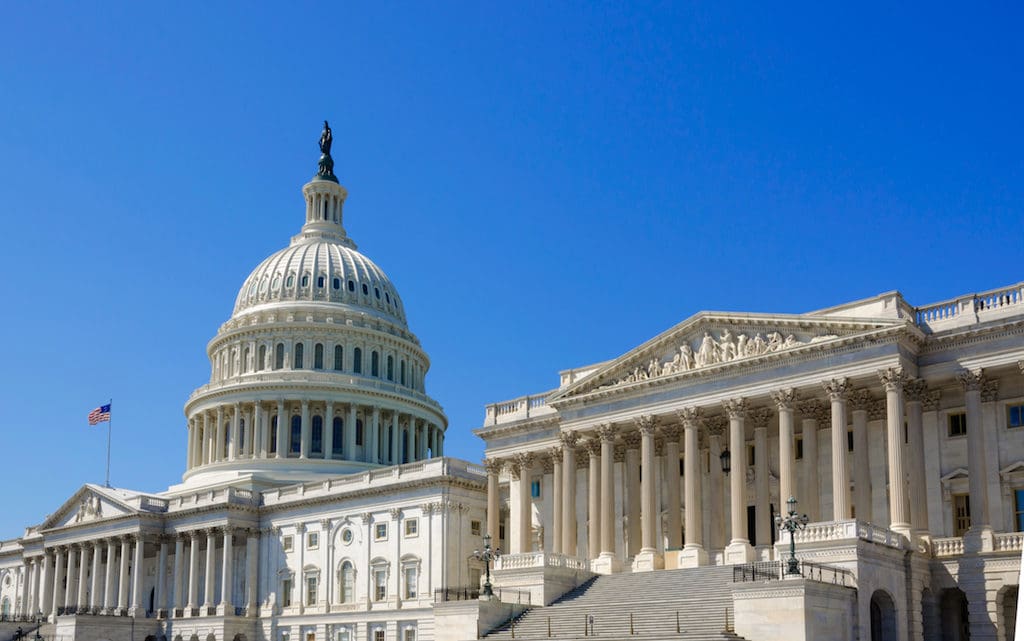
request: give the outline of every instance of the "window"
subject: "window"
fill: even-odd
[[[355,574],[353,565],[349,562],[345,561],[342,566],[341,571],[341,587],[340,594],[342,603],[346,603],[353,602],[355,597]]]
[[[334,365],[333,369],[337,371],[343,370],[343,347],[340,345],[336,345],[334,351]]]
[[[505,525],[502,521],[499,525],[499,540],[505,540],[506,538],[506,530]]]
[[[375,287],[374,289],[375,293],[375,297],[378,299],[382,298],[381,297],[379,288]]]
[[[290,607],[292,604],[292,580],[288,578],[282,581],[282,590],[281,601],[282,607]]]
[[[237,446],[239,452],[245,452],[245,440],[246,428],[244,419],[239,419],[238,445]]]
[[[319,532],[311,532],[307,534],[307,549],[317,549],[319,541]]]
[[[347,287],[348,291],[353,292],[355,291],[355,284],[353,280],[348,280],[347,283]]]
[[[531,494],[532,498],[537,499],[541,497],[541,484],[540,480],[535,479],[531,481]]]
[[[406,627],[403,632],[403,641],[416,641],[416,629],[411,627]]]
[[[320,343],[316,343],[314,349],[314,365],[313,365],[315,369],[323,369],[324,365],[324,346]]]
[[[948,437],[954,437],[963,436],[967,434],[966,414],[963,412],[949,414],[947,418],[948,422]]]
[[[280,641],[289,641],[290,637],[290,634],[288,630],[282,630],[280,634]]]
[[[289,535],[283,537],[282,542],[283,551],[288,552],[293,549],[293,537]]]
[[[387,380],[392,381],[394,380],[394,361],[393,356],[389,355],[387,358],[387,370],[386,377],[387,375]]]
[[[367,284],[363,283],[361,286],[362,292],[364,295],[368,295],[368,288]]]
[[[403,572],[404,576],[404,599],[412,599],[417,597],[417,571],[415,566],[411,566],[409,567],[405,567]]]
[[[965,532],[969,529],[971,524],[969,494],[954,494],[952,498],[953,500],[953,515],[954,535],[958,537],[963,536]]]
[[[294,286],[294,275],[290,275],[287,277],[286,282],[286,287],[290,288]]]
[[[471,520],[470,525],[471,535],[476,536],[481,535],[481,520]]]
[[[846,435],[847,437],[847,452],[853,452],[854,448],[854,441],[853,434],[852,430],[848,430]]]
[[[293,369],[300,369],[303,367],[304,347],[303,343],[296,343],[294,347],[294,356]]]
[[[323,288],[325,283],[325,279],[322,275],[317,278],[317,287],[319,288]]]
[[[363,445],[363,423],[361,419],[357,419],[355,429],[355,445]]]
[[[405,386],[406,383],[406,365],[404,360],[400,362],[400,383]]]
[[[379,375],[379,353],[375,350],[371,352],[371,376],[378,377]]]
[[[336,635],[336,641],[350,641],[350,634],[348,628],[342,628],[337,630]]]
[[[374,601],[382,601],[386,599],[387,591],[386,579],[387,575],[386,570],[382,569],[376,569],[374,572]]]
[[[796,437],[794,444],[794,455],[796,460],[803,460],[803,437]]]
[[[1020,489],[1014,491],[1015,506],[1014,510],[1016,531],[1020,532],[1024,530],[1024,490],[1018,490]]]
[[[314,576],[310,576],[306,578],[306,597],[305,604],[308,606],[312,606],[316,605],[317,599],[317,578]]]
[[[341,286],[341,282],[339,278],[334,278],[332,284],[334,290],[339,290]]]
[[[283,343],[278,343],[275,348],[275,358],[274,369],[282,369],[284,365],[284,347]]]
[[[354,536],[351,529],[345,528],[342,533],[342,539],[343,543],[348,544],[352,542]]]
[[[413,518],[404,520],[405,537],[411,537],[418,535],[418,519]]]
[[[271,416],[270,441],[268,451],[272,454],[277,454],[277,429],[278,419],[277,415]]]
[[[323,455],[323,418],[320,416],[315,416],[312,418],[311,437],[311,454],[316,455]]]
[[[756,454],[755,450],[755,446],[751,444],[752,445],[747,445],[746,451],[747,453],[747,466],[755,466],[755,458]]]
[[[1024,404],[1013,405],[1007,406],[1007,428],[1016,428],[1024,426]]]
[[[376,628],[373,632],[373,641],[385,641],[385,633],[384,629],[380,628]]]
[[[387,523],[379,523],[375,525],[375,540],[385,540],[387,537]]]
[[[332,456],[341,456],[343,451],[343,419],[340,417],[334,417],[332,425]]]
[[[299,454],[301,446],[301,417],[297,415],[292,415],[289,454]]]
[[[301,287],[306,288],[304,287],[308,287],[309,283],[309,276],[307,275],[303,275],[301,281]]]
[[[267,349],[265,345],[260,345],[258,353],[258,360],[254,368],[256,370],[260,370],[264,369],[266,361]]]
[[[361,361],[362,357],[362,352],[361,348],[357,347],[353,349],[353,366],[352,371],[357,374],[362,373],[362,365]]]
[[[391,301],[389,293],[386,290],[385,293],[385,299],[388,305],[389,304],[390,306],[391,302]]]

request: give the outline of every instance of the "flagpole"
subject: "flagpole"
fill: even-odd
[[[108,406],[110,410],[108,417],[108,439],[107,448],[106,471],[106,476],[105,487],[110,488],[110,455],[111,447],[112,413],[112,398],[108,402]]]

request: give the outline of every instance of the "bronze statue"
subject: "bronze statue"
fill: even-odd
[[[323,129],[320,137],[319,146],[322,153],[319,159],[317,177],[337,182],[337,179],[333,171],[334,162],[330,154],[333,138],[332,132],[327,121],[325,120]]]

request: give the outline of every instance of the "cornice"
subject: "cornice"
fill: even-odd
[[[417,341],[382,330],[340,323],[297,321],[275,321],[271,323],[263,323],[236,328],[222,334],[219,333],[207,343],[207,355],[212,356],[219,348],[246,340],[293,338],[297,335],[330,338],[340,334],[350,337],[371,338],[380,345],[404,349],[423,360],[429,368],[430,359]]]
[[[516,421],[483,427],[472,430],[472,434],[486,440],[493,437],[497,437],[516,432],[530,433],[558,427],[560,419],[557,413],[537,417],[529,417]]]
[[[994,321],[990,324],[976,325],[959,328],[942,333],[930,334],[926,336],[926,340],[921,349],[920,354],[928,354],[953,348],[975,344],[998,338],[1000,334],[1010,337],[1024,334],[1024,318],[1010,321]]]

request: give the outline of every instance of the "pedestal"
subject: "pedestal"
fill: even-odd
[[[993,531],[990,526],[983,526],[981,527],[971,527],[964,535],[964,551],[968,553],[973,553],[990,552],[994,550],[994,536]]]
[[[743,540],[730,542],[724,551],[724,564],[731,565],[747,563],[754,560],[754,551],[748,540]]]
[[[609,553],[603,553],[596,559],[592,560],[591,565],[591,571],[598,574],[613,574],[621,571],[622,567],[621,561],[615,556]]]
[[[657,550],[653,549],[644,548],[635,556],[632,568],[634,572],[642,572],[660,569],[664,569],[664,558]]]
[[[708,556],[706,550],[701,546],[685,546],[680,552],[678,558],[678,568],[692,568],[708,565]]]

